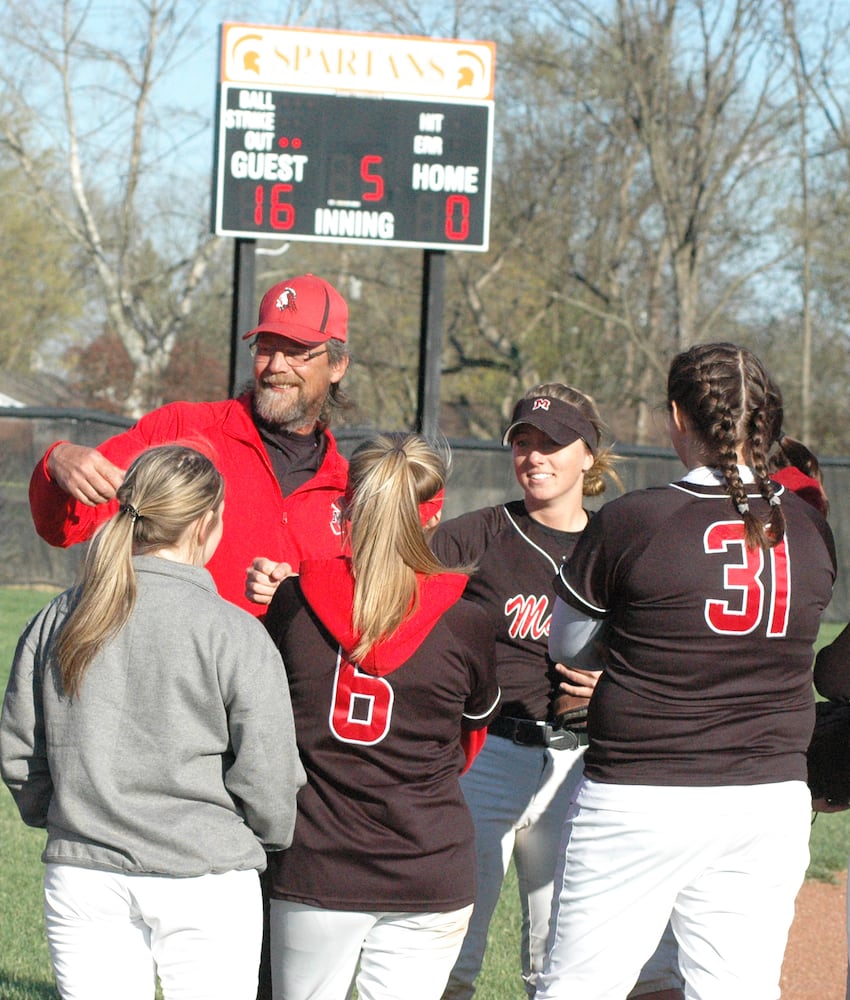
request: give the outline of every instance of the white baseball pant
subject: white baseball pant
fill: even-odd
[[[59,993],[66,1000],[153,1000],[158,973],[166,1000],[255,1000],[262,933],[262,910],[258,874],[254,869],[184,878],[117,873],[59,864],[47,864],[44,883],[46,931]]]
[[[516,745],[511,739],[490,735],[469,771],[459,779],[475,825],[478,890],[469,929],[443,995],[444,1000],[471,1000],[484,959],[488,932],[511,858],[515,864],[522,915],[521,948],[521,971],[528,995],[534,996],[535,984],[544,964],[548,944],[555,880],[562,855],[565,817],[582,778],[584,748],[574,750]],[[657,950],[641,972],[631,996],[682,986],[676,942],[668,925]]]
[[[780,996],[779,977],[796,896],[808,865],[811,798],[804,781],[733,787],[672,787],[615,785],[584,781],[570,813],[572,827],[553,927],[553,939],[545,969],[538,982],[537,1000],[606,1000],[626,993],[672,912],[687,1000],[775,1000]]]
[[[270,929],[273,1000],[344,1000],[356,984],[359,1000],[439,1000],[466,931],[472,906],[445,913],[335,911],[273,898],[270,902]]]

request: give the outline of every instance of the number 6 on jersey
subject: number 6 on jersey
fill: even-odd
[[[331,731],[341,742],[374,745],[384,739],[390,728],[394,698],[393,689],[387,681],[380,677],[365,673],[356,665],[345,659],[340,649],[338,655],[334,683],[334,694],[329,720]]]

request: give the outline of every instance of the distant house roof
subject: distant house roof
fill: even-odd
[[[73,405],[72,393],[66,383],[54,376],[45,373],[35,372],[24,375],[6,371],[0,371],[0,407],[45,406],[64,406]]]

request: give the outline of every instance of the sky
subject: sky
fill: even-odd
[[[180,57],[164,82],[155,98],[157,108],[169,103],[175,111],[175,123],[187,110],[197,119],[192,127],[180,124],[186,130],[184,135],[171,130],[163,141],[161,166],[167,171],[170,164],[175,173],[211,174],[214,151],[215,112],[218,80],[218,55],[219,27],[224,21],[285,26],[289,24],[301,27],[328,28],[327,22],[322,22],[321,3],[285,3],[260,0],[250,3],[221,0],[209,0],[203,3],[193,25],[190,40],[182,46]],[[140,6],[132,0],[94,0],[89,5],[89,27],[97,41],[108,47],[123,47],[133,29],[134,11]],[[102,101],[102,79],[90,79],[93,103],[90,120],[97,122],[103,118]],[[114,133],[117,137],[121,127],[116,120]],[[184,11],[193,4],[187,0]],[[424,0],[423,9],[427,7],[429,0]]]

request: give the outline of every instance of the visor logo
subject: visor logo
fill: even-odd
[[[532,411],[540,409],[548,411],[550,407],[550,400],[545,398],[538,398],[533,401]]]

